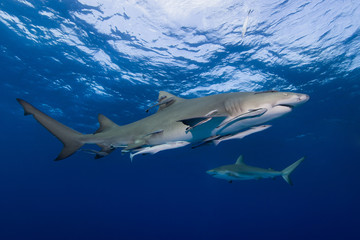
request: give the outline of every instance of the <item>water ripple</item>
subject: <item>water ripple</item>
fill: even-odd
[[[21,68],[30,83],[44,82],[49,89],[55,86],[60,87],[64,93],[90,90],[97,97],[114,96],[115,92],[121,94],[124,88],[129,90],[128,94],[134,93],[138,89],[142,89],[153,97],[158,90],[165,90],[184,95],[204,95],[212,93],[243,90],[248,91],[270,89],[283,89],[298,90],[318,84],[327,84],[335,80],[340,76],[348,76],[359,70],[360,65],[359,48],[359,29],[356,23],[360,22],[360,4],[354,1],[286,1],[276,0],[263,2],[253,1],[236,1],[174,0],[142,1],[84,0],[59,2],[27,0],[13,0],[7,5],[0,3],[0,26],[6,37],[0,43],[3,55],[2,61],[17,63],[14,72]],[[242,36],[244,21],[248,17],[248,24],[246,34]],[[45,62],[50,63],[42,67],[38,67]],[[33,80],[34,76],[42,79]],[[296,77],[305,73],[304,77]],[[78,81],[84,78],[88,81]]]

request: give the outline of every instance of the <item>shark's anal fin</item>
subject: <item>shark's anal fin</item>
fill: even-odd
[[[245,113],[243,113],[230,119],[226,121],[225,121],[218,126],[216,127],[219,128],[220,128],[229,124],[231,124],[242,119],[257,117],[261,116],[262,115],[267,112],[267,109],[265,108],[257,108],[259,109],[254,109],[249,111]]]

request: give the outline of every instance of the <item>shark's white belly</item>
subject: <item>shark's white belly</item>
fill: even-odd
[[[238,172],[226,171],[219,174],[213,175],[214,177],[227,180],[229,181],[232,180],[255,180],[269,178],[273,178],[281,175],[281,173],[269,172],[246,172],[248,171],[241,172],[243,171]]]
[[[268,109],[266,113],[260,116],[256,117],[243,119],[235,122],[228,126],[228,127],[221,129],[214,129],[212,133],[212,135],[223,135],[234,134],[245,129],[255,126],[260,125],[272,120],[280,117],[292,111],[289,107],[280,106],[276,106],[269,109]]]
[[[167,142],[184,141],[195,143],[207,138],[218,135],[222,135],[235,134],[245,129],[255,126],[260,125],[277,118],[282,116],[285,114],[290,112],[291,108],[280,106],[269,108],[266,113],[258,117],[248,118],[236,121],[223,128],[216,128],[222,122],[214,120],[197,127],[196,127],[190,131],[186,131],[187,126],[181,123],[177,122],[169,126],[165,129],[163,134],[152,138],[148,140],[149,145],[155,145],[167,143]],[[227,122],[228,119],[222,120]]]

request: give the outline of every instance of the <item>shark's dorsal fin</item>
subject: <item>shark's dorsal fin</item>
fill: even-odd
[[[243,160],[243,156],[241,155],[240,155],[237,160],[235,164],[237,165],[244,164]]]
[[[100,126],[94,134],[102,132],[107,130],[113,127],[119,126],[116,124],[108,118],[102,114],[99,114],[98,117],[98,119]]]
[[[158,100],[160,104],[159,107],[158,111],[160,111],[175,103],[180,102],[186,99],[181,98],[169,93],[164,91],[160,91],[159,94]],[[165,102],[169,99],[172,99],[172,101]],[[164,101],[165,103],[166,104],[161,104],[161,101]]]

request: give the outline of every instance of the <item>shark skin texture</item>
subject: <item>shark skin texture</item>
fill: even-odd
[[[181,98],[160,90],[158,102],[148,110],[155,106],[158,107],[158,111],[152,115],[129,124],[120,126],[101,114],[98,114],[99,128],[94,134],[83,134],[66,126],[52,118],[22,99],[17,99],[24,109],[24,115],[32,115],[38,122],[63,143],[64,147],[55,160],[65,159],[75,153],[85,144],[97,144],[102,150],[87,152],[96,154],[95,158],[106,156],[116,149],[120,149],[124,152],[136,152],[146,148],[150,152],[151,147],[162,145],[162,150],[174,148],[173,146],[186,146],[185,142],[192,144],[197,144],[209,139],[215,140],[229,139],[242,131],[262,124],[291,112],[293,108],[304,103],[309,99],[308,95],[299,93],[271,91],[259,92],[242,92],[226,93],[190,99]]]
[[[281,171],[277,171],[270,168],[268,169],[251,166],[244,163],[242,154],[240,155],[235,164],[226,165],[209,170],[205,172],[214,177],[226,180],[230,183],[234,180],[255,180],[267,178],[274,178],[280,176],[290,185],[294,185],[293,184],[290,178],[290,175],[295,169],[305,158],[304,156],[286,168]]]

